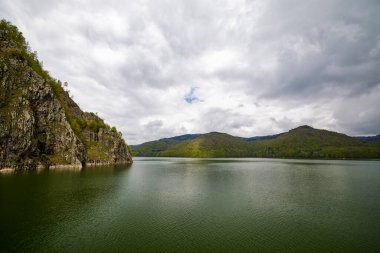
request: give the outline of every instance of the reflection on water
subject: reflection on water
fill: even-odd
[[[83,170],[69,170],[0,174],[0,246],[0,251],[57,252],[83,251],[88,252],[121,252],[126,251],[159,252],[277,252],[321,252],[376,251],[380,245],[378,238],[380,227],[380,161],[328,161],[306,160],[242,159],[137,158],[131,167],[120,166],[87,168]]]

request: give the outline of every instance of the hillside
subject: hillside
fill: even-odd
[[[86,165],[98,164],[131,163],[132,161],[128,147],[118,131],[108,125],[94,113],[83,112],[76,103],[72,100],[60,81],[53,78],[43,68],[35,53],[31,51],[25,39],[15,26],[2,19],[0,23],[0,138],[0,169],[28,169],[62,167],[82,167]]]
[[[191,140],[198,137],[200,135],[198,134],[188,134],[186,135],[176,136],[174,137],[161,139],[156,141],[147,142],[140,145],[133,145],[129,146],[132,148],[134,156],[146,156],[148,157],[157,155],[157,153],[164,151],[170,147],[176,144],[187,140]]]
[[[375,135],[377,136],[364,136],[356,137],[359,139],[366,142],[370,142],[380,144],[380,135]]]
[[[156,147],[165,140],[170,140],[170,138],[138,145],[133,147],[133,152],[138,156],[157,156],[180,157],[261,157],[284,158],[319,158],[323,159],[364,158],[380,158],[380,145],[373,143],[363,141],[357,138],[330,131],[317,129],[307,126],[302,126],[283,133],[270,136],[246,138],[235,137],[227,134],[219,133],[213,133],[203,134],[188,140],[172,142],[167,142],[158,149],[149,149],[149,147]]]
[[[336,158],[380,158],[380,145],[364,142],[354,137],[351,137],[343,134],[330,131],[317,129],[307,126],[301,126],[270,140],[259,141],[254,143],[252,148],[254,157],[269,157],[292,158],[325,158],[329,159]]]
[[[249,143],[242,138],[232,136],[227,134],[221,133],[213,132],[197,136],[199,137],[189,140],[183,141],[174,145],[170,146],[165,150],[159,153],[159,156],[180,157],[245,157],[250,155]]]

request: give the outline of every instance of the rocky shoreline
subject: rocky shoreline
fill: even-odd
[[[133,163],[132,161],[130,162],[125,161],[123,162],[106,162],[108,163],[101,162],[95,163],[97,162],[87,163],[84,167],[80,164],[58,164],[47,167],[43,165],[39,165],[34,169],[18,169],[14,167],[5,167],[0,169],[0,173],[10,173],[29,170],[30,171],[34,170],[38,171],[49,170],[79,170],[90,167],[110,166],[115,165],[129,165]]]

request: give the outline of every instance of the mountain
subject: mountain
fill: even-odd
[[[210,133],[197,135],[190,139],[179,141],[166,141],[172,139],[170,138],[150,142],[139,145],[133,146],[133,152],[138,156],[157,156],[180,157],[255,157],[288,158],[318,158],[322,159],[365,158],[380,158],[380,145],[373,143],[365,142],[357,138],[334,132],[325,130],[315,129],[309,126],[301,126],[287,132],[270,136],[247,138],[236,137],[227,134],[214,132]],[[155,150],[149,147],[161,147]],[[165,146],[159,144],[165,143]]]
[[[380,144],[380,135],[375,135],[377,136],[362,136],[356,137],[359,139],[366,142],[370,142]]]
[[[198,134],[189,134],[185,135],[177,136],[174,137],[161,139],[156,141],[147,142],[140,145],[132,145],[130,146],[133,151],[134,156],[157,156],[157,153],[159,153],[174,145],[183,141],[191,140],[196,138],[200,135]]]
[[[249,150],[249,143],[244,139],[239,137],[235,137],[224,133],[213,132],[201,135],[196,138],[180,142],[167,148],[159,153],[159,156],[180,157],[243,157],[250,156]]]
[[[4,20],[0,20],[0,169],[27,169],[65,167],[82,167],[86,165],[101,164],[132,163],[131,155],[126,144],[121,135],[115,128],[108,125],[94,113],[83,112],[71,98],[60,81],[53,78],[43,68],[41,63],[37,58],[36,53],[31,51],[21,32],[15,26]]]
[[[315,129],[309,126],[301,126],[270,140],[258,141],[253,144],[254,156],[259,157],[301,158],[380,158],[380,145],[364,142],[354,137],[346,136],[348,135],[325,130]]]
[[[268,140],[273,139],[279,136],[281,134],[277,134],[275,135],[259,136],[252,137],[246,138],[245,138],[246,140],[251,142],[261,140]]]

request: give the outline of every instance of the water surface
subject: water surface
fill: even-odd
[[[195,252],[376,252],[380,247],[380,161],[339,161],[248,159],[230,159],[136,158],[132,166],[121,166],[90,168],[79,170],[50,171],[9,174],[0,173],[0,252]]]

